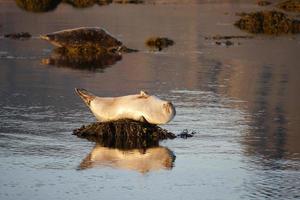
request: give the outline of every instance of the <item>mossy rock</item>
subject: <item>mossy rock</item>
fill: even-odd
[[[158,49],[160,51],[163,49],[169,47],[167,46],[171,46],[174,45],[174,41],[168,38],[164,37],[152,37],[146,40],[146,45],[152,49]]]
[[[155,146],[157,146],[160,140],[169,139],[173,139],[177,137],[174,134],[166,130],[159,127],[159,126],[147,123],[124,119],[110,122],[97,122],[74,130],[73,134],[81,138],[85,138],[92,141],[95,141],[106,147],[118,148],[122,149],[145,148]]]
[[[19,7],[27,11],[34,12],[46,12],[54,10],[61,1],[62,0],[15,0],[18,7]]]
[[[55,48],[52,53],[50,57],[42,60],[42,64],[53,65],[59,67],[64,67],[76,69],[95,71],[95,70],[100,71],[114,64],[122,59],[122,55],[120,54],[107,52],[105,49],[94,48],[92,47],[86,48],[82,47],[76,48],[66,48],[62,47],[60,48]]]
[[[241,15],[241,19],[234,23],[236,24],[234,25],[241,29],[247,31],[251,33],[259,33],[275,35],[293,33],[291,34],[299,33],[300,31],[300,21],[298,20],[293,19],[289,17],[285,14],[281,12],[275,11],[260,11],[262,12],[244,13]]]
[[[300,12],[300,0],[285,0],[287,1],[283,1],[277,4],[277,7],[286,11],[295,12]]]

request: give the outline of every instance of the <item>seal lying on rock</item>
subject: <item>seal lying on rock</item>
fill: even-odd
[[[118,40],[112,36],[105,30],[98,27],[79,27],[81,28],[68,29],[51,33],[45,35],[41,35],[40,38],[48,41],[54,45],[58,47],[64,47],[70,49],[82,48],[85,49],[99,49],[102,51],[104,50],[108,52],[132,52],[136,50],[129,49],[123,45],[121,41]]]
[[[119,120],[120,119],[131,119],[137,121],[147,122],[151,124],[163,124],[167,123],[173,119],[176,113],[175,108],[172,103],[162,100],[155,96],[147,94],[146,92],[142,91],[138,94],[119,97],[98,97],[94,95],[83,89],[77,89],[76,87],[75,91],[82,99],[87,105],[98,120],[102,122]]]

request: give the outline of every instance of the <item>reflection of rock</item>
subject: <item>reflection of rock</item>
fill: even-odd
[[[170,169],[173,167],[173,163],[175,159],[175,155],[168,148],[162,147],[157,147],[145,149],[141,149],[123,150],[115,149],[104,147],[98,144],[97,144],[88,155],[81,163],[79,167],[81,169],[86,169],[95,167],[108,166],[116,168],[134,170],[139,172],[144,173],[151,171],[162,169]]]
[[[277,7],[278,7],[286,11],[296,12],[300,12],[300,0],[288,0],[281,2],[278,4],[277,3]]]
[[[42,60],[42,63],[45,64],[50,65],[54,65],[58,67],[67,67],[76,69],[95,70],[103,69],[112,65],[122,59],[122,55],[115,53],[111,53],[95,52],[88,54],[89,53],[84,53],[84,50],[80,49],[80,48],[73,51],[62,47],[63,48],[60,48],[54,49],[54,51],[50,57]]]
[[[141,148],[145,148],[154,146],[158,146],[159,140],[168,139],[172,139],[176,137],[173,133],[168,132],[167,130],[163,129],[156,125],[130,120],[119,120],[112,122],[102,122],[93,123],[87,126],[83,126],[80,128],[73,131],[73,133],[79,137],[85,138],[94,141],[96,141],[104,146],[109,147],[124,149]]]
[[[241,29],[253,33],[275,34],[297,33],[299,33],[300,31],[300,21],[292,19],[288,17],[283,13],[275,11],[264,11],[262,12],[244,13],[241,17],[241,19],[236,22],[235,25]]]
[[[114,53],[117,52],[131,52],[135,50],[129,49],[122,44],[122,42],[113,37],[109,33],[102,29],[97,27],[80,27],[82,28],[69,29],[56,32],[40,36],[41,38],[46,40],[56,46],[60,47],[71,48],[76,49],[74,48],[90,49],[99,51],[103,51],[104,48],[105,51]]]
[[[27,32],[19,32],[21,33],[17,33],[5,34],[4,37],[12,39],[16,39],[23,40],[31,38],[31,35]]]
[[[165,48],[169,46],[170,46],[174,45],[174,41],[168,38],[162,37],[152,37],[154,38],[150,38],[146,41],[146,45],[151,48],[154,49],[158,49],[160,51]]]
[[[15,0],[17,5],[21,8],[27,11],[36,12],[45,12],[49,11],[54,10],[61,1],[62,0]]]

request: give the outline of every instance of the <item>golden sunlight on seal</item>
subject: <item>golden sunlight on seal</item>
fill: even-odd
[[[97,119],[102,122],[119,120],[120,119],[130,119],[138,121],[147,122],[153,124],[165,124],[172,120],[176,114],[175,108],[171,102],[165,101],[160,99],[153,95],[149,95],[146,91],[141,91],[140,94],[130,95],[118,97],[99,97],[94,95],[83,89],[77,89],[76,87],[75,91],[82,99],[90,109]]]

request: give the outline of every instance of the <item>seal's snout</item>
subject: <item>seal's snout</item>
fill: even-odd
[[[175,115],[175,109],[172,103],[170,102],[165,103],[163,105],[164,109],[167,113]]]
[[[75,88],[75,91],[85,103],[89,106],[90,106],[90,103],[95,97],[96,96],[90,93],[86,90],[85,89]]]

